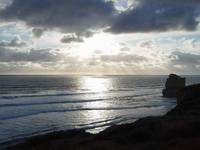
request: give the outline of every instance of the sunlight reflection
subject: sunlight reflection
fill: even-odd
[[[107,91],[110,89],[108,89],[110,85],[110,83],[109,79],[103,78],[86,77],[85,77],[84,77],[82,81],[81,86],[82,89],[86,89],[90,91],[91,92],[100,92],[102,93]]]
[[[106,101],[94,101],[86,103],[85,103],[83,107],[91,109],[91,110],[82,113],[86,117],[84,118],[86,122],[95,122],[105,120],[110,116],[107,110],[105,109],[109,107],[109,103],[105,100]],[[109,78],[99,77],[84,77],[82,81],[81,88],[83,89],[87,89],[88,91],[96,93],[100,99],[104,97],[106,97],[107,93],[109,90],[111,85],[111,81]],[[88,98],[90,98],[89,96]]]

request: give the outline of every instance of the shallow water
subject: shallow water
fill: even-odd
[[[46,133],[61,130],[67,130],[77,128],[85,128],[88,132],[97,133],[109,126],[115,124],[120,124],[134,121],[139,118],[147,116],[155,116],[162,115],[171,109],[176,105],[175,99],[171,99],[163,98],[161,94],[162,89],[167,76],[72,76],[0,76],[0,144],[11,141],[34,135]],[[200,76],[187,76],[187,84],[192,84],[200,82]]]

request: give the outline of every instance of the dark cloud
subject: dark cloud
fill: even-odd
[[[164,31],[173,30],[194,30],[197,28],[198,22],[196,19],[199,15],[200,11],[199,13],[200,1],[198,0],[191,0],[193,1],[187,0],[135,0],[133,7],[124,12],[120,14],[116,20],[108,31],[115,33],[119,33],[142,32]]]
[[[69,43],[76,42],[80,43],[84,42],[85,37],[86,38],[89,38],[93,36],[95,33],[96,32],[89,31],[85,31],[83,32],[79,32],[71,34],[70,34],[63,36],[63,38],[61,40],[62,43]]]
[[[64,32],[71,33],[79,33],[87,31],[89,29],[94,29],[104,27],[112,21],[115,10],[113,3],[114,2],[110,2],[102,0],[13,0],[13,3],[0,12],[0,17],[8,21],[11,20],[18,20],[23,21],[27,24],[34,27],[44,27],[50,29],[55,28],[53,29],[58,29]]]
[[[66,43],[79,42],[79,43],[84,42],[83,38],[79,36],[75,35],[77,34],[74,34],[70,35],[65,35],[61,40],[62,43]]]
[[[75,34],[80,37],[88,38],[92,37],[95,33],[95,32],[90,31],[87,31],[83,32],[79,32]]]
[[[33,50],[33,49],[27,52],[23,52],[16,49],[12,49],[0,48],[0,62],[54,62],[61,61],[65,59],[63,55],[64,54],[59,53],[59,50],[43,49],[37,50]]]
[[[176,2],[189,3],[196,3],[200,2],[199,0],[167,0],[171,2]]]
[[[24,21],[28,25],[36,28],[32,32],[38,37],[42,36],[43,30],[40,28],[51,29],[55,29],[67,33],[72,33],[81,34],[78,36],[89,37],[93,35],[89,32],[92,29],[97,29],[110,26],[110,27],[107,31],[114,33],[146,32],[176,30],[187,30],[191,31],[196,29],[199,22],[195,19],[200,15],[199,7],[200,9],[200,0],[134,0],[133,6],[128,9],[127,10],[117,14],[117,10],[114,6],[113,2],[104,0],[13,0],[12,4],[8,6],[0,12],[0,17],[6,21]]]
[[[45,31],[45,29],[41,28],[34,28],[33,27],[32,32],[34,36],[34,37],[39,38],[42,36]]]
[[[14,39],[9,42],[3,41],[0,42],[0,47],[6,47],[13,48],[17,48],[27,46],[27,43],[26,43],[22,41],[21,40],[19,37],[15,37]]]

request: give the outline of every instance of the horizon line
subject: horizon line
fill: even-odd
[[[171,73],[167,74],[0,74],[0,76],[168,76],[169,74],[173,74]],[[181,76],[199,76],[200,74],[180,74],[174,73]]]

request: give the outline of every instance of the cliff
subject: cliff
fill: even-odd
[[[152,150],[199,150],[200,148],[200,97],[199,90],[200,85],[193,85],[185,88],[179,91],[178,95],[178,105],[164,116],[160,117],[150,117],[144,118],[139,120],[134,123],[115,126],[113,126],[100,133],[95,135],[87,133],[83,130],[74,130],[65,132],[63,131],[49,134],[41,136],[33,137],[25,141],[25,143],[20,144],[13,147],[7,148],[7,150]]]
[[[170,74],[167,80],[165,85],[165,89],[163,91],[163,96],[166,97],[175,97],[177,96],[177,92],[181,89],[185,87],[185,78],[183,78],[175,74]]]

